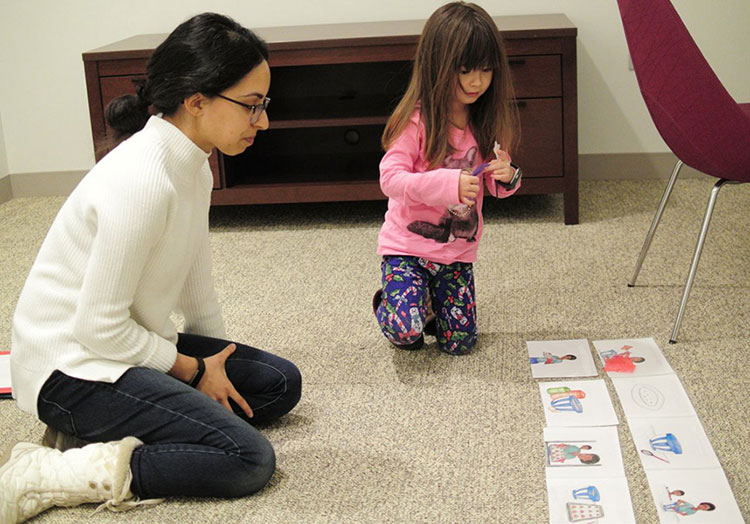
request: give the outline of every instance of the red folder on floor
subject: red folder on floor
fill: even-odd
[[[11,388],[10,365],[10,351],[0,351],[0,398],[11,398]]]

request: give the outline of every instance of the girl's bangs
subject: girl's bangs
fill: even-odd
[[[501,59],[498,48],[496,35],[492,34],[491,30],[483,25],[474,28],[474,29],[468,37],[458,67],[473,70],[488,68],[495,70],[500,68]]]

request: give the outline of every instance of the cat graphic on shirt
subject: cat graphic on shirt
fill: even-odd
[[[432,239],[440,243],[454,242],[457,238],[464,239],[468,242],[475,242],[478,229],[479,219],[476,205],[470,207],[462,203],[447,208],[437,225],[426,221],[413,221],[406,226],[408,230],[425,238]],[[472,146],[462,158],[446,158],[443,166],[447,168],[472,170],[477,154],[477,148]]]

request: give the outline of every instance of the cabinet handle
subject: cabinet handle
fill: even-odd
[[[510,58],[508,61],[509,66],[516,66],[525,65],[526,61],[526,59],[522,58]]]
[[[345,133],[344,137],[345,141],[348,145],[355,145],[359,144],[360,140],[360,136],[359,132],[355,129],[348,129]]]

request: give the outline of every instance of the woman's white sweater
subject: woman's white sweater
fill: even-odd
[[[225,328],[213,285],[208,229],[208,214],[212,184],[208,156],[175,126],[159,117],[151,117],[144,128],[113,150],[86,175],[62,207],[44,241],[19,298],[13,320],[11,354],[12,391],[21,409],[36,415],[38,394],[45,381],[55,369],[74,377],[94,381],[115,382],[129,367],[140,366],[167,372],[176,361],[177,330],[169,316],[175,310],[185,315],[184,331],[225,339]]]

